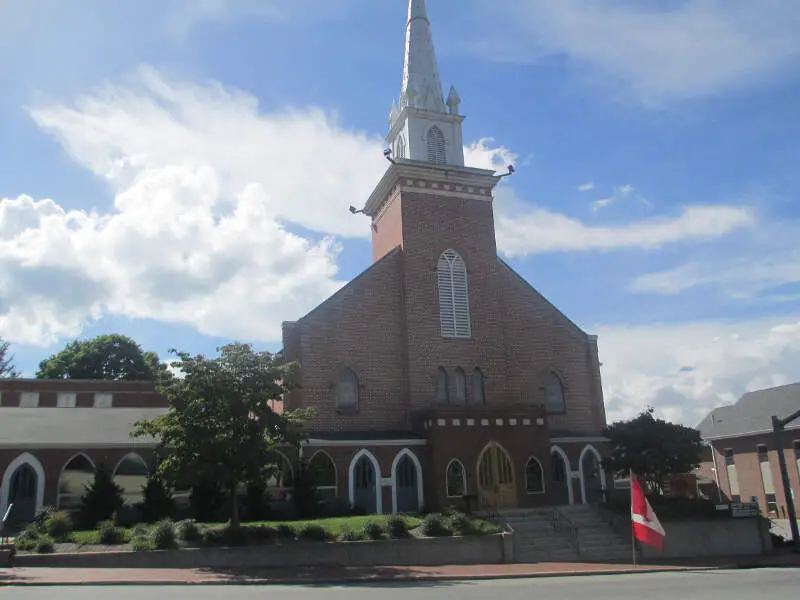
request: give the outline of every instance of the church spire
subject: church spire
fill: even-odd
[[[400,109],[410,106],[436,112],[445,112],[445,106],[435,53],[428,14],[425,0],[409,0],[404,69],[400,103]]]
[[[464,166],[462,127],[463,116],[459,115],[460,97],[452,86],[445,103],[425,0],[409,0],[403,78],[399,104],[393,104],[389,116],[388,145],[395,158],[445,165]]]

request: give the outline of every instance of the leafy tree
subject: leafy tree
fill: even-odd
[[[172,351],[180,359],[176,362],[185,377],[172,379],[162,390],[170,401],[168,412],[152,420],[136,422],[132,436],[151,436],[159,442],[159,454],[164,457],[156,471],[175,487],[190,486],[199,481],[218,481],[230,495],[230,517],[232,526],[239,526],[239,512],[236,492],[240,484],[257,479],[274,459],[270,454],[275,444],[283,440],[287,430],[288,420],[272,411],[270,403],[283,397],[287,389],[292,366],[278,364],[273,354],[265,352],[255,352],[250,345],[235,343],[218,348],[219,356],[213,359]]]
[[[106,380],[145,380],[163,383],[171,379],[171,374],[166,365],[161,364],[155,352],[143,352],[142,348],[132,338],[118,334],[98,336],[87,340],[73,340],[61,351],[40,362],[36,377],[40,379],[83,379]]]
[[[175,502],[171,489],[164,479],[156,473],[149,476],[146,483],[143,487],[143,500],[141,504],[142,515],[145,521],[149,523],[154,523],[162,519],[171,517],[175,509]]]
[[[18,377],[19,374],[14,367],[13,362],[13,356],[9,354],[10,344],[4,341],[0,337],[0,378],[11,378]]]
[[[99,522],[111,519],[115,512],[123,506],[123,489],[114,482],[112,474],[104,463],[100,463],[95,470],[93,481],[87,485],[85,493],[82,497],[81,520],[85,526],[93,527]]]
[[[610,439],[611,455],[605,462],[606,466],[619,475],[627,476],[631,471],[642,480],[648,492],[659,494],[663,492],[663,486],[666,476],[689,473],[700,465],[703,446],[700,433],[695,429],[654,418],[654,410],[651,406],[634,419],[614,423],[605,429],[604,435]]]

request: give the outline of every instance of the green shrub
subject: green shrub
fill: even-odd
[[[45,532],[52,538],[57,541],[66,541],[71,538],[72,528],[72,523],[68,514],[62,511],[49,513],[43,524]]]
[[[384,528],[382,524],[377,522],[366,522],[363,527],[363,531],[366,538],[372,540],[379,540],[383,538],[384,532]]]
[[[54,552],[55,548],[53,540],[49,538],[43,537],[36,542],[35,551],[40,554],[49,554]]]
[[[18,551],[23,551],[27,552],[32,551],[36,548],[39,540],[38,536],[35,538],[23,538],[17,537],[15,540],[15,546]]]
[[[423,519],[421,527],[424,535],[428,537],[444,537],[452,535],[451,531],[447,526],[445,519],[441,514],[433,513],[428,515]]]
[[[50,506],[44,506],[36,512],[33,522],[29,526],[41,534],[43,534],[47,532],[46,524],[48,520],[53,514],[57,512],[57,508]]]
[[[222,546],[226,544],[225,539],[224,530],[220,528],[207,528],[202,533],[202,543],[207,546]]]
[[[148,525],[140,523],[134,526],[132,532],[132,537],[146,537],[150,535],[151,529]]]
[[[175,503],[171,488],[166,483],[161,477],[155,474],[151,474],[148,478],[146,484],[142,489],[143,493],[143,500],[141,504],[141,514],[145,521],[149,523],[153,523],[173,516],[175,508]]]
[[[166,519],[158,522],[154,527],[151,535],[154,544],[157,549],[169,549],[177,546],[177,535],[175,525],[171,520]]]
[[[86,486],[86,491],[82,498],[81,521],[86,527],[93,527],[99,522],[109,520],[123,505],[122,488],[115,483],[112,474],[102,462],[96,467],[93,482]]]
[[[34,525],[30,525],[22,530],[15,538],[17,542],[22,541],[35,541],[39,539],[40,535],[38,529]]]
[[[240,526],[233,527],[230,523],[223,528],[223,541],[226,546],[247,546],[250,542],[250,533],[248,528]]]
[[[137,506],[123,505],[113,514],[112,519],[117,526],[125,528],[130,528],[143,522],[141,509]]]
[[[475,533],[477,529],[473,520],[463,513],[453,513],[447,520],[450,529],[452,529],[456,534],[464,536],[465,535],[470,535]]]
[[[353,530],[350,526],[344,525],[341,529],[338,538],[340,541],[347,542],[351,542],[363,540],[364,536],[363,532]]]
[[[397,539],[407,538],[410,534],[408,525],[404,517],[394,514],[387,517],[386,522],[386,531],[390,538]]]
[[[125,534],[123,529],[114,525],[113,521],[105,521],[98,524],[97,536],[99,543],[105,545],[119,545],[125,543]]]
[[[312,524],[307,524],[299,531],[298,536],[301,539],[309,541],[325,541],[328,535],[324,528],[318,525]]]
[[[279,538],[286,539],[293,539],[297,536],[295,530],[292,526],[285,524],[279,524],[276,528],[277,533]]]
[[[270,542],[275,540],[278,536],[276,528],[268,526],[256,526],[248,528],[248,538],[252,540],[252,542],[257,544]]]
[[[133,538],[132,543],[132,547],[134,551],[138,552],[151,551],[156,549],[156,545],[154,542],[152,537],[147,535],[140,535]]]
[[[447,505],[441,508],[441,512],[442,516],[448,518],[460,512],[456,506],[452,505]]]
[[[202,537],[202,532],[200,528],[193,519],[186,519],[177,523],[176,528],[177,537],[183,541],[192,543],[201,541]]]

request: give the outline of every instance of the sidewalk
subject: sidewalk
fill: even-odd
[[[337,585],[386,582],[457,581],[565,576],[578,576],[741,568],[772,567],[800,567],[800,555],[779,555],[772,556],[746,557],[667,564],[645,564],[635,568],[631,565],[587,563],[552,563],[444,566],[436,567],[308,568],[295,570],[290,573],[285,569],[265,569],[241,571],[174,570],[102,569],[35,568],[0,569],[0,585],[50,586],[57,585],[217,585],[227,584],[242,585],[292,584]]]

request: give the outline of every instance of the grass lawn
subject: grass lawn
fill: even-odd
[[[243,523],[243,525],[256,526],[267,526],[276,527],[282,524],[288,525],[297,531],[310,524],[320,526],[334,536],[338,536],[344,528],[357,532],[362,531],[365,524],[371,522],[385,523],[386,515],[369,515],[367,516],[356,516],[337,518],[331,518],[302,521],[264,521]],[[81,545],[91,545],[98,544],[98,531],[74,531],[73,536],[74,543]],[[473,523],[480,532],[487,533],[495,533],[499,530],[496,525],[478,518],[473,518]],[[410,530],[418,527],[422,521],[419,517],[404,516]],[[206,528],[212,527],[217,528],[224,527],[227,523],[199,523],[199,527]],[[133,537],[133,528],[128,528],[124,530],[125,543],[130,542]]]

